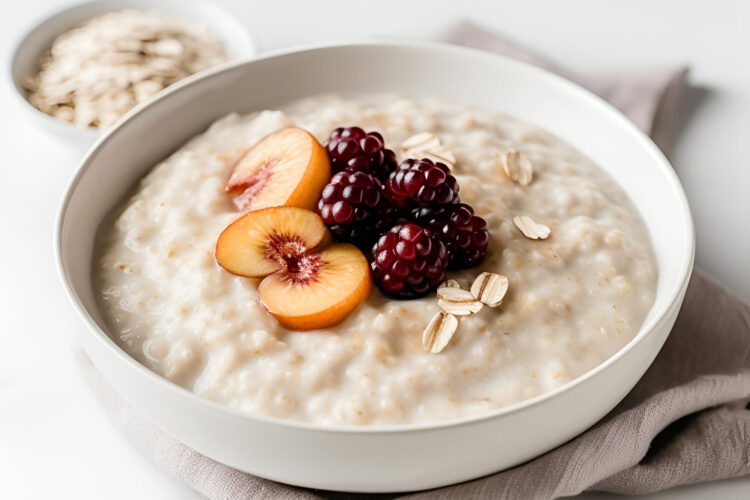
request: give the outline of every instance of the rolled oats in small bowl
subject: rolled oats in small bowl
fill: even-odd
[[[62,11],[32,29],[18,45],[11,65],[12,78],[19,93],[42,123],[60,133],[85,137],[89,142],[131,109],[177,81],[235,57],[249,56],[255,53],[254,44],[243,27],[230,15],[209,4],[198,1],[179,2],[175,0],[160,2],[156,8],[152,3],[136,0],[114,3],[103,0],[78,5]]]
[[[124,10],[104,14],[60,35],[40,61],[40,72],[29,76],[24,83],[31,103],[43,112],[82,127],[106,128],[135,106],[178,80],[227,60],[227,55],[221,42],[203,27],[191,22],[154,12],[131,10]]]

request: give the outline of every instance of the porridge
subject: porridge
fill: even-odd
[[[205,398],[254,414],[325,424],[375,425],[430,422],[481,413],[531,398],[565,384],[607,360],[634,337],[654,301],[657,271],[646,227],[626,195],[597,165],[561,140],[539,128],[507,116],[429,99],[414,100],[391,96],[320,96],[293,103],[279,111],[227,115],[159,164],[142,179],[134,194],[100,229],[95,273],[101,306],[121,346],[149,369]],[[323,145],[334,129],[355,124],[369,131],[377,130],[401,161],[408,157],[428,157],[451,165],[458,196],[486,221],[489,240],[483,260],[467,254],[471,268],[448,272],[440,301],[476,294],[485,303],[465,315],[442,313],[434,287],[417,299],[399,300],[380,291],[388,284],[372,263],[376,286],[337,326],[301,331],[269,304],[292,307],[308,299],[288,293],[279,280],[241,277],[226,271],[256,258],[223,250],[222,243],[238,225],[250,191],[264,188],[252,183],[228,197],[248,148],[276,130],[307,131]],[[355,261],[329,272],[330,288],[347,289],[354,280],[364,283]],[[368,227],[381,249],[390,244],[377,234],[389,231],[374,223]],[[302,218],[296,225],[313,234],[318,222]],[[452,319],[431,333],[426,332],[441,315]],[[291,157],[309,149],[301,145],[288,151]],[[442,347],[433,349],[445,331],[451,329]],[[337,244],[332,247],[355,251],[354,246]],[[451,198],[452,193],[438,192],[434,196]]]

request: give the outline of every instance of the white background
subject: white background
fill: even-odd
[[[697,228],[698,263],[743,298],[750,299],[750,161],[750,67],[750,2],[726,0],[699,1],[669,0],[470,1],[452,2],[388,0],[360,2],[226,0],[221,2],[249,27],[264,50],[295,44],[379,35],[413,38],[434,38],[458,20],[472,20],[506,35],[580,74],[608,73],[687,64],[691,66],[690,116],[670,155],[691,202]],[[7,82],[3,82],[0,93],[0,274],[0,498],[197,498],[196,494],[152,465],[135,451],[108,423],[77,371],[72,331],[80,327],[59,286],[53,263],[52,238],[55,207],[81,154],[33,127],[17,105]],[[4,3],[0,23],[0,43],[5,71],[13,42],[32,21],[65,2],[53,0],[16,0]],[[671,490],[653,498],[749,498],[750,480],[742,479]]]

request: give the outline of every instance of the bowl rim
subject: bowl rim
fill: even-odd
[[[54,8],[34,17],[13,39],[11,43],[11,50],[6,69],[6,77],[12,93],[16,96],[23,109],[34,114],[51,126],[59,130],[81,134],[93,139],[99,137],[107,130],[116,126],[124,116],[105,129],[78,126],[72,123],[58,119],[44,112],[33,105],[21,89],[23,83],[16,78],[16,67],[21,49],[35,33],[54,20],[72,11],[83,10],[90,6],[99,5],[113,7],[107,12],[112,12],[129,8],[140,10],[135,7],[117,6],[120,2],[128,4],[128,0],[88,0]],[[245,24],[238,21],[229,10],[207,0],[181,0],[182,3],[212,10],[244,35],[243,45],[245,46],[242,54],[236,54],[234,58],[197,73],[223,67],[239,61],[244,61],[257,55],[259,51],[258,41]],[[160,97],[160,93],[175,85],[178,81],[131,109],[136,109]],[[160,13],[165,13],[157,1],[148,10]],[[195,23],[200,25],[199,21],[188,16],[172,15]],[[206,24],[201,25],[213,32],[212,27]],[[56,33],[55,37],[62,35],[65,31]],[[94,14],[87,19],[98,16]]]
[[[608,102],[577,84],[549,71],[509,57],[477,49],[440,42],[371,38],[366,39],[318,44],[303,44],[267,52],[253,59],[234,61],[188,77],[172,85],[158,98],[133,109],[99,138],[82,159],[59,204],[54,231],[54,245],[56,268],[67,295],[78,315],[104,348],[142,376],[183,398],[187,398],[200,405],[204,405],[226,416],[254,421],[258,423],[300,430],[339,434],[393,434],[459,427],[497,418],[536,406],[587,381],[617,362],[646,337],[652,334],[656,327],[681,300],[690,278],[695,257],[695,236],[693,220],[684,191],[672,166],[652,140],[628,118]],[[654,159],[679,201],[679,205],[685,238],[676,279],[665,293],[668,298],[640,328],[634,338],[613,355],[592,369],[561,386],[520,402],[473,415],[445,420],[416,423],[360,426],[349,424],[323,424],[255,414],[221,404],[199,396],[193,392],[153,372],[122,349],[93,319],[78,297],[68,277],[64,261],[63,235],[68,207],[79,183],[92,163],[92,158],[114,135],[125,121],[137,116],[140,112],[188,86],[240,66],[287,55],[325,50],[359,47],[384,47],[431,50],[503,60],[505,64],[521,66],[590,101],[601,112],[618,122],[624,133],[630,134]]]

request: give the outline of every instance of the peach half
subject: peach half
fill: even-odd
[[[233,203],[241,210],[254,210],[275,206],[293,206],[313,210],[331,174],[329,160],[325,148],[308,132],[298,127],[288,127],[270,134],[249,149],[236,163],[224,189],[232,198]]]
[[[319,215],[311,211],[295,207],[274,207],[250,212],[228,226],[219,237],[216,249],[217,262],[229,272],[242,276],[263,278],[258,288],[258,298],[261,305],[285,327],[295,330],[310,330],[331,327],[341,322],[363,301],[369,297],[372,287],[372,281],[367,260],[360,250],[350,244],[336,244],[325,246],[330,240],[330,234]]]

